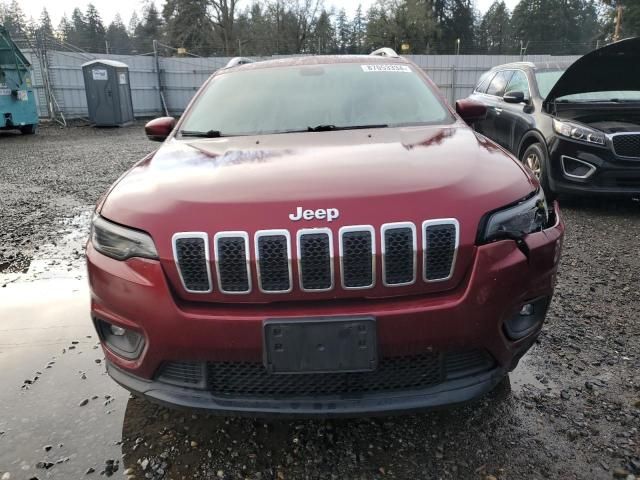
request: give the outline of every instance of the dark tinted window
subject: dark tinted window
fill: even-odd
[[[506,92],[515,92],[519,91],[524,93],[525,100],[530,98],[529,86],[527,77],[525,73],[520,70],[515,70],[506,90]]]
[[[492,79],[496,72],[492,71],[488,71],[481,75],[474,90],[475,91],[479,93],[486,93],[487,88],[491,79]]]
[[[489,86],[487,92],[488,95],[502,96],[510,79],[513,74],[513,70],[509,70],[500,72],[494,77]]]

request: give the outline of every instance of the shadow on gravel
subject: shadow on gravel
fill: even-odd
[[[135,474],[137,478],[236,478],[259,479],[322,478],[483,478],[490,473],[502,479],[502,465],[509,465],[512,455],[527,456],[534,462],[527,426],[523,426],[515,409],[509,381],[507,378],[496,390],[476,402],[463,406],[413,415],[355,419],[299,420],[257,419],[220,417],[180,410],[170,410],[137,398],[130,398],[126,408],[122,436],[125,474]]]

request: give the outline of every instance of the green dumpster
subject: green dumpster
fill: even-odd
[[[38,123],[38,116],[35,95],[31,85],[30,64],[11,39],[8,32],[4,27],[0,25],[0,129],[18,129],[24,134],[34,134]]]

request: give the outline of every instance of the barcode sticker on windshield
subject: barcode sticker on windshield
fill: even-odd
[[[410,73],[411,71],[410,67],[406,65],[388,64],[381,64],[377,65],[361,65],[363,72],[401,72]]]

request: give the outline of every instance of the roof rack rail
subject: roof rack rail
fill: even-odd
[[[376,50],[370,53],[370,55],[375,56],[390,57],[395,58],[399,58],[399,55],[391,48],[385,47]]]
[[[224,68],[229,68],[233,67],[250,63],[255,63],[255,61],[249,58],[245,57],[234,57],[226,64]]]

